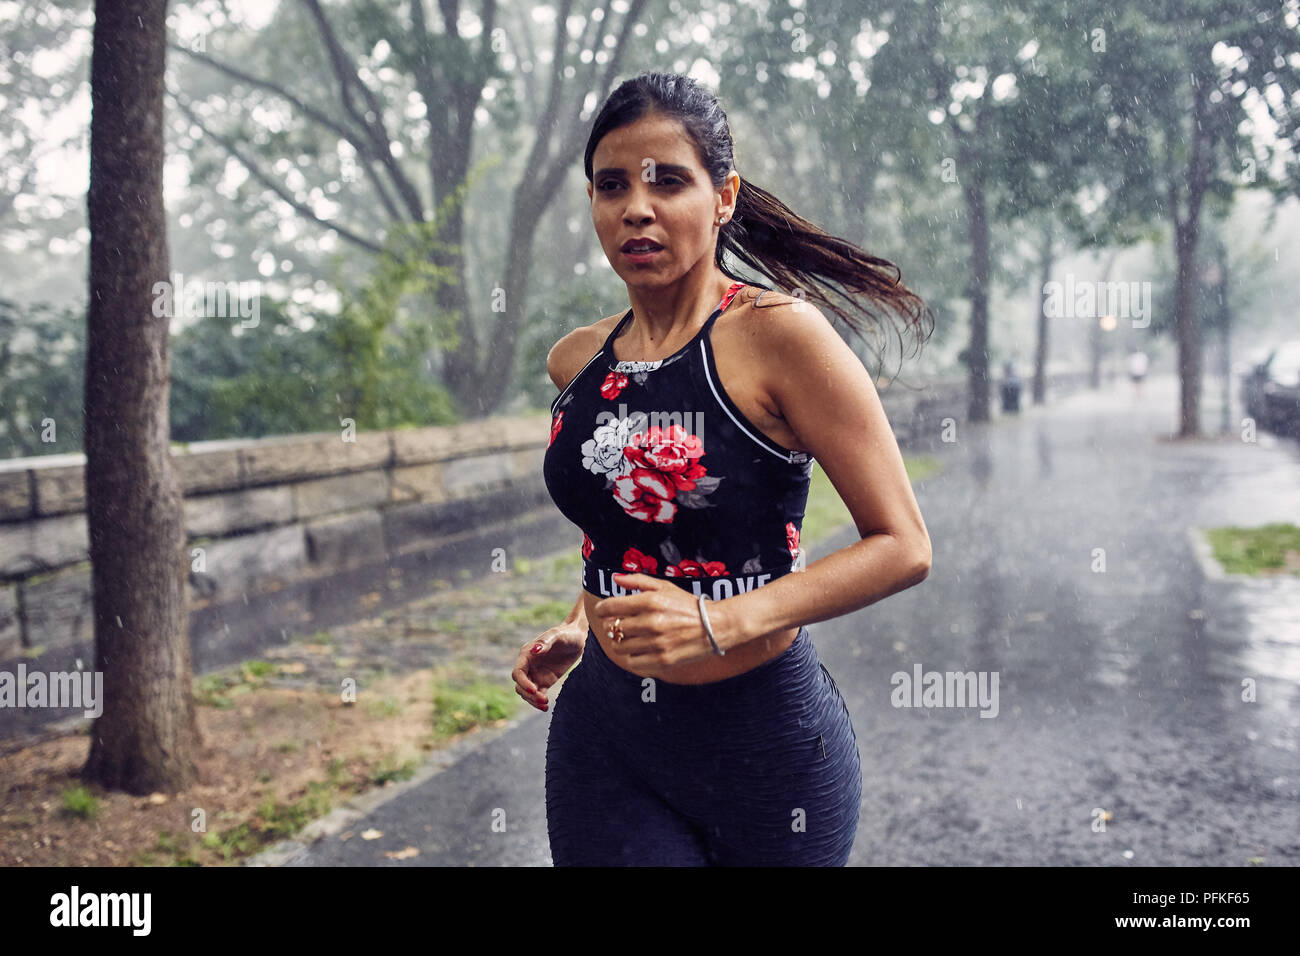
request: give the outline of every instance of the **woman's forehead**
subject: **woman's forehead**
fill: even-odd
[[[699,166],[693,145],[678,122],[662,117],[646,117],[632,125],[614,130],[604,136],[593,153],[593,162],[596,166],[621,167],[625,161],[634,161],[637,170],[645,158],[653,159],[656,163]]]

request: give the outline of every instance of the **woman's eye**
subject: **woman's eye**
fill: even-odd
[[[666,176],[657,181],[656,185],[668,185],[677,186],[684,185],[684,181],[675,176]],[[607,180],[602,182],[596,187],[598,191],[611,191],[605,187],[612,186],[617,186],[622,185],[617,181]]]

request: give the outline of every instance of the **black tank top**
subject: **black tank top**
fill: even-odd
[[[799,567],[799,538],[813,465],[811,454],[785,448],[758,430],[726,394],[719,381],[710,339],[710,328],[744,284],[735,282],[695,337],[670,357],[650,362],[615,360],[612,344],[633,316],[629,309],[596,353],[553,402],[551,435],[544,459],[544,481],[559,510],[584,532],[582,587],[600,597],[636,592],[614,584],[613,573],[642,573],[670,580],[687,591],[719,601],[761,586]]]

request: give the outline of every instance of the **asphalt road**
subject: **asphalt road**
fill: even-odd
[[[1098,394],[1085,392],[984,426],[958,426],[957,441],[932,446],[944,470],[916,486],[934,548],[933,571],[923,584],[853,614],[810,626],[820,657],[839,685],[853,717],[863,762],[863,806],[851,865],[1297,865],[1300,854],[1300,579],[1253,583],[1207,576],[1195,556],[1190,527],[1300,519],[1300,451],[1286,441],[1169,443],[1177,394],[1172,379],[1153,379],[1138,403],[1128,385]],[[345,828],[279,860],[291,865],[549,865],[544,802],[544,755],[549,716],[529,711],[503,731],[460,749],[449,766],[409,786]],[[980,717],[980,707],[895,707],[891,676],[922,671],[974,671],[997,677],[997,716]],[[810,553],[810,561],[852,541],[850,530]],[[409,847],[419,852],[401,860],[384,855]],[[1243,701],[1243,680],[1253,684],[1255,700]]]

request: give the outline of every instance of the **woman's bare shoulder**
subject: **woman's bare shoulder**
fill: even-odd
[[[547,356],[547,371],[557,388],[562,391],[592,358],[625,313],[621,312],[601,319],[589,325],[576,328],[562,336],[553,346]]]

